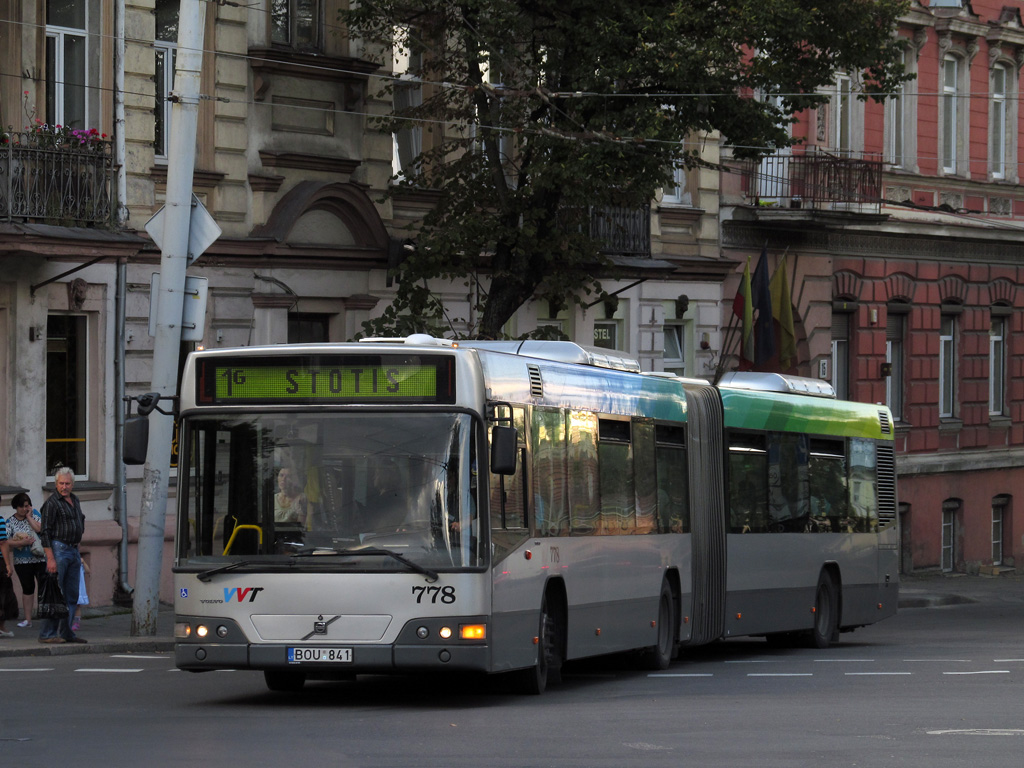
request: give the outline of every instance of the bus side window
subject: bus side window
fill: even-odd
[[[595,413],[582,411],[570,411],[569,416],[569,448],[568,467],[569,497],[572,532],[582,534],[591,534],[596,532],[598,523],[600,506],[598,490],[598,452],[597,443],[598,421]]]
[[[528,525],[525,486],[527,475],[525,442],[526,438],[525,417],[523,409],[518,407],[512,409],[513,423],[518,433],[518,459],[515,475],[490,474],[490,523],[492,538],[495,548],[495,558],[500,559],[526,536]],[[503,406],[498,408],[498,417],[508,417],[508,408]]]
[[[768,504],[768,460],[764,433],[732,433],[729,437],[729,489],[730,533],[762,533],[769,531]]]
[[[812,517],[815,531],[838,533],[846,531],[848,512],[848,491],[845,446],[843,440],[817,439],[812,438],[809,465],[809,482]]]
[[[876,532],[878,522],[876,464],[876,446],[872,441],[854,437],[850,442],[850,459],[849,463],[850,479],[850,531],[857,533],[869,533]]]
[[[636,501],[631,436],[631,421],[601,418],[599,422],[599,442],[598,447],[601,518],[595,534],[620,534],[633,532],[636,524]]]
[[[655,430],[653,421],[645,419],[633,419],[633,463],[636,497],[636,520],[635,533],[641,534],[657,532],[657,482],[655,462]]]
[[[689,533],[690,528],[687,457],[685,447],[685,431],[682,426],[658,424],[655,429],[656,441],[656,464],[658,532]]]
[[[775,432],[768,434],[768,467],[770,532],[800,532],[805,530],[809,522],[808,459],[808,441],[806,435],[801,435]]]
[[[530,440],[533,472],[532,479],[534,506],[534,527],[538,535],[554,536],[567,534],[569,529],[568,508],[566,497],[566,481],[567,443],[565,414],[561,409],[543,408],[533,408],[533,420]]]

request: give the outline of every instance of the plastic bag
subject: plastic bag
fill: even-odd
[[[68,618],[68,607],[55,574],[45,573],[39,590],[37,611],[39,618],[52,619]]]

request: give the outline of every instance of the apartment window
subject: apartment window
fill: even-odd
[[[322,9],[320,0],[271,0],[269,7],[271,44],[285,46],[300,50],[319,50],[321,46]]]
[[[941,569],[945,572],[952,572],[955,567],[956,558],[955,535],[955,524],[959,503],[954,501],[943,502],[941,541]]]
[[[991,71],[991,110],[990,127],[991,137],[990,141],[991,173],[993,179],[1002,179],[1006,178],[1007,152],[1007,119],[1008,115],[1007,106],[1007,68],[1001,65],[996,65]]]
[[[66,466],[71,468],[77,477],[87,477],[88,435],[87,418],[88,374],[87,317],[80,315],[49,315],[47,323],[46,378],[45,471],[49,476],[55,468]]]
[[[422,105],[423,91],[420,75],[422,71],[422,54],[418,51],[411,50],[409,46],[409,29],[399,28],[395,34],[395,44],[393,48],[393,72],[399,79],[395,84],[393,92],[394,111],[399,114]],[[404,177],[411,174],[414,169],[414,162],[422,152],[423,130],[418,124],[411,121],[393,134],[393,174],[397,177]]]
[[[330,341],[329,330],[331,315],[323,313],[288,313],[288,343],[326,343]]]
[[[854,99],[852,93],[852,78],[848,75],[838,75],[837,80],[837,88],[835,104],[835,127],[834,146],[841,156],[846,156],[850,154],[852,149],[853,121],[853,115]]]
[[[177,0],[157,0],[155,9],[156,17],[156,32],[154,44],[156,97],[154,135],[154,148],[157,161],[166,163],[168,149],[172,106],[168,98],[173,89],[173,83],[177,49],[178,19],[179,4]]]
[[[1003,507],[992,506],[992,522],[991,526],[992,542],[992,548],[991,553],[993,565],[1001,565],[1003,560]]]
[[[946,173],[956,173],[958,160],[959,128],[960,119],[959,90],[959,76],[960,62],[956,57],[948,56],[943,59],[940,76],[941,80],[941,106],[942,114],[941,121],[942,137],[940,145],[942,171]]]
[[[1010,496],[1003,494],[993,497],[991,533],[992,545],[991,556],[993,565],[1003,565],[1005,557],[1004,541],[1009,539],[1009,531],[1005,528],[1008,517],[1006,513],[1010,500]]]
[[[989,343],[989,415],[994,416],[1002,416],[1005,412],[1005,393],[1006,371],[1005,355],[1006,349],[1006,316],[993,315],[991,319]]]
[[[902,83],[887,104],[888,140],[887,144],[888,152],[888,162],[895,168],[905,168],[905,128],[908,123],[906,112],[907,108],[906,85]]]
[[[898,313],[891,308],[887,317],[886,338],[886,361],[888,368],[888,375],[886,381],[886,402],[896,422],[902,420],[903,397],[904,387],[904,342],[905,314]]]
[[[686,351],[685,338],[685,326],[681,323],[665,323],[664,328],[663,370],[681,376],[686,376],[685,355]]]
[[[838,399],[849,399],[849,356],[850,322],[851,315],[849,313],[833,311],[832,317],[831,364],[832,379],[831,383]]]
[[[87,128],[87,106],[86,87],[88,71],[87,40],[87,9],[85,3],[63,2],[56,0],[47,0],[45,44],[46,56],[46,122],[52,125],[60,125],[75,129]]]
[[[673,170],[673,179],[671,185],[664,188],[662,202],[667,204],[671,204],[689,206],[693,206],[693,196],[688,184],[688,170],[684,167],[678,167]]]
[[[940,324],[939,373],[939,393],[940,397],[939,410],[940,417],[952,418],[954,416],[956,392],[956,316],[949,314],[942,314]]]

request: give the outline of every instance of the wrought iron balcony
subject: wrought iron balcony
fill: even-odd
[[[638,207],[608,206],[591,206],[590,211],[590,236],[602,244],[602,253],[607,254],[647,258],[651,257],[650,205]]]
[[[114,223],[112,197],[114,170],[111,142],[90,132],[50,131],[41,130],[19,132],[0,132],[0,222],[22,221],[66,226],[111,228]]]
[[[808,208],[812,209],[874,213],[880,212],[883,163],[878,155],[868,155],[858,158],[829,153],[814,147],[795,147],[791,150],[771,155],[758,161],[748,161],[743,168],[745,194],[759,203],[791,208]]]

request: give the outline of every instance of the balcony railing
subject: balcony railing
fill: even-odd
[[[650,214],[650,205],[637,207],[609,206],[594,206],[590,208],[590,236],[602,244],[601,252],[607,254],[647,258],[651,257]]]
[[[759,161],[748,161],[744,167],[744,190],[747,196],[763,204],[767,203],[786,207],[875,212],[880,211],[883,163],[878,155],[869,155],[857,158],[828,153],[815,147],[799,148],[766,157]]]
[[[114,167],[111,141],[94,137],[84,141],[60,139],[51,134],[28,131],[0,133],[0,222],[23,221],[68,226],[112,227],[114,219],[111,191],[114,183]]]

